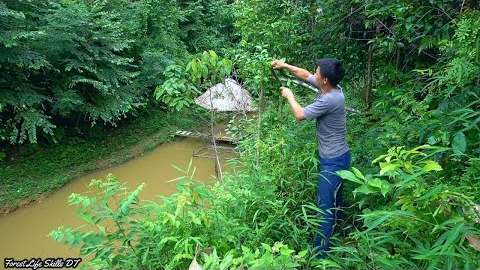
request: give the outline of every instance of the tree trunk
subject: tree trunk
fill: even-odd
[[[399,71],[400,63],[400,47],[397,46],[396,53],[396,58],[395,67],[397,72]],[[398,84],[399,82],[397,77],[394,82],[394,83],[395,88]]]
[[[374,44],[370,43],[368,49],[368,59],[367,82],[365,96],[365,100],[367,104],[368,110],[371,106],[372,100],[372,63],[373,49],[373,45]]]

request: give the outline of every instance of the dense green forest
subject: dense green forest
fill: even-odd
[[[78,204],[78,214],[98,230],[88,233],[62,227],[49,234],[57,241],[80,247],[82,256],[93,258],[89,267],[116,269],[185,269],[194,263],[205,269],[281,269],[285,268],[360,269],[478,269],[480,265],[480,4],[479,0],[395,1],[356,0],[268,1],[66,1],[0,1],[0,160],[0,197],[9,196],[24,179],[16,176],[15,168],[22,168],[22,174],[29,174],[29,166],[22,166],[16,157],[33,155],[42,160],[41,152],[58,145],[71,149],[75,142],[91,142],[119,128],[127,129],[134,119],[152,113],[165,119],[175,117],[208,117],[208,113],[195,107],[193,101],[207,87],[228,77],[239,79],[254,97],[260,111],[253,117],[230,126],[230,133],[240,139],[241,158],[231,164],[241,168],[231,175],[226,173],[214,186],[195,181],[192,167],[185,168],[185,181],[178,183],[178,193],[159,202],[139,202],[137,196],[144,186],[125,194],[115,177],[91,183],[99,192],[97,197],[72,194],[70,204]],[[345,213],[336,228],[331,249],[326,259],[317,259],[311,243],[320,223],[314,201],[319,162],[313,122],[296,121],[279,96],[279,85],[271,75],[270,61],[278,59],[313,71],[315,58],[333,57],[342,61],[347,73],[342,82],[347,105],[361,112],[348,114],[348,141],[352,154],[352,170],[339,173],[345,180]],[[305,106],[316,97],[313,91],[287,82]],[[118,197],[117,206],[109,208],[107,202],[113,197]],[[117,225],[106,231],[107,223]]]

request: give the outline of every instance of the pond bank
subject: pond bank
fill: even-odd
[[[11,161],[0,163],[0,214],[6,214],[33,201],[42,201],[48,194],[69,182],[90,172],[123,163],[135,157],[151,151],[160,144],[174,139],[171,134],[179,129],[202,130],[208,123],[204,121],[199,121],[199,115],[192,110],[184,110],[175,114],[152,109],[154,112],[134,118],[127,124],[107,132],[98,132],[89,138],[73,137],[54,145],[34,145],[23,148]]]
[[[176,187],[179,181],[168,181],[187,175],[173,167],[176,166],[183,170],[187,168],[190,161],[195,170],[195,180],[210,183],[214,183],[215,164],[213,159],[192,157],[192,153],[211,144],[208,140],[186,138],[162,144],[145,155],[138,156],[124,163],[101,170],[97,170],[67,183],[60,188],[50,193],[48,197],[40,203],[32,203],[27,206],[19,208],[7,215],[0,216],[0,237],[3,243],[10,243],[6,245],[0,245],[0,262],[9,257],[18,260],[25,258],[82,258],[82,265],[92,258],[80,256],[80,245],[72,248],[47,236],[51,231],[63,226],[75,228],[82,225],[86,225],[85,230],[96,229],[74,214],[78,207],[70,206],[67,201],[70,194],[74,193],[96,198],[97,189],[87,187],[93,178],[103,180],[111,173],[128,189],[133,190],[144,182],[146,186],[139,195],[140,204],[148,204],[152,201],[160,202],[158,196],[169,196],[177,192]],[[228,171],[228,166],[222,161],[222,169]],[[121,194],[117,194],[117,198],[121,198]]]

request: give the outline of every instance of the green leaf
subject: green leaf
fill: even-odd
[[[71,244],[73,243],[75,239],[75,235],[71,234],[69,234],[66,239],[65,242],[67,244]]]
[[[178,111],[180,111],[182,109],[183,105],[183,103],[178,103],[175,105],[175,109]]]
[[[321,265],[323,269],[342,269],[342,266],[341,266],[334,261],[327,259],[322,259],[321,261]]]
[[[199,218],[195,217],[193,217],[192,220],[192,222],[198,225],[201,225],[201,220]]]
[[[272,252],[272,248],[267,244],[265,243],[261,243],[261,244],[264,248],[266,250],[270,252]]]
[[[466,139],[466,138],[463,132],[458,132],[454,137],[452,143],[452,149],[461,153],[465,153],[467,144]]]
[[[203,64],[202,63],[200,67],[201,71],[201,74],[203,78],[207,78],[208,74],[209,71],[207,66]]]
[[[77,214],[78,217],[90,224],[95,224],[95,223],[92,218],[87,215],[83,214]]]
[[[435,136],[430,136],[427,141],[429,145],[434,145],[438,142]]]
[[[210,56],[214,59],[216,60],[218,58],[217,54],[213,51],[211,51],[213,50],[209,51]]]
[[[387,182],[383,180],[382,182],[381,191],[382,195],[385,197],[387,193],[391,190],[392,186]]]
[[[297,256],[300,258],[301,258],[305,257],[308,252],[308,250],[303,250],[299,252]]]
[[[423,163],[426,163],[422,169],[425,171],[441,171],[442,169],[442,168],[437,162],[433,161],[428,161]]]
[[[382,159],[386,157],[386,155],[382,155],[378,157],[371,162],[373,164],[377,163],[378,162]]]
[[[354,190],[354,193],[359,193],[366,194],[371,194],[378,193],[379,190],[378,189],[368,185],[363,184],[365,185],[363,185],[359,187]]]
[[[345,179],[362,185],[364,182],[353,173],[351,171],[345,170],[341,170],[336,172],[342,179]]]
[[[381,179],[377,178],[375,178],[373,179],[369,181],[368,180],[368,185],[372,186],[373,187],[381,188],[382,184],[382,183]]]
[[[385,165],[380,166],[383,168],[380,171],[380,175],[382,175],[388,172],[390,172],[394,171],[401,166],[398,164],[386,163],[382,163],[387,165]]]
[[[421,197],[417,199],[416,200],[416,201],[420,201],[428,199],[434,195],[439,194],[442,190],[444,186],[441,184],[436,187],[432,189]]]
[[[361,233],[366,233],[376,228],[385,221],[395,216],[401,216],[411,218],[415,218],[415,216],[411,213],[404,211],[395,211],[391,212],[387,211],[376,211],[365,214],[364,214],[360,216],[364,219],[364,227],[368,227],[369,228]]]
[[[364,176],[357,168],[353,167],[351,169],[357,177],[363,180],[365,180],[365,177]]]
[[[150,247],[148,247],[144,253],[142,257],[142,264],[145,264],[147,260],[148,254],[149,256]]]
[[[289,256],[290,254],[294,253],[294,250],[288,249],[283,249],[285,250],[281,250],[280,253],[283,255]]]
[[[459,223],[457,222],[462,222],[462,219],[460,217],[454,218],[444,221],[442,224],[436,226],[438,226],[438,228],[443,228],[441,229],[447,228],[447,225],[454,224]],[[432,230],[432,234],[435,230],[435,228],[433,232]]]

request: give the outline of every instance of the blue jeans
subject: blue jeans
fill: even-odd
[[[337,217],[337,213],[342,205],[342,199],[343,181],[336,173],[336,171],[349,169],[350,167],[351,158],[350,151],[349,151],[344,154],[335,158],[320,158],[320,173],[316,196],[316,203],[321,212],[322,222],[320,225],[320,235],[316,235],[314,246],[317,247],[320,254],[316,257],[320,258],[324,258],[330,246],[329,240],[332,234]]]

